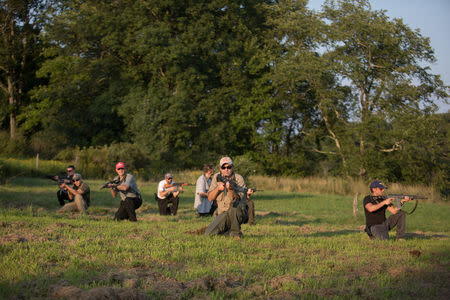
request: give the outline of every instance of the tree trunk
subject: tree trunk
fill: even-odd
[[[17,126],[16,121],[16,106],[17,100],[15,97],[13,80],[10,75],[9,77],[8,75],[8,96],[9,100],[10,118],[10,139],[14,139],[16,136],[16,130]]]

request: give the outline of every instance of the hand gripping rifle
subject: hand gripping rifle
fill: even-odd
[[[173,183],[167,183],[164,185],[164,189],[165,188],[177,187],[178,190],[178,187],[183,186],[191,186],[194,184],[188,183],[175,183],[171,182]]]
[[[389,194],[385,196],[385,199],[390,198],[394,198],[394,199],[396,203],[395,207],[400,210],[400,208],[401,210],[403,205],[401,201],[403,198],[408,197],[412,200],[415,200],[415,204],[413,208],[410,212],[408,212],[404,211],[408,214],[412,214],[416,209],[418,205],[418,201],[419,199],[424,200],[422,199],[427,199],[426,197],[414,195],[400,194]]]
[[[57,182],[59,184],[57,185],[68,184],[73,184],[73,180],[68,178],[64,178],[63,176],[55,175],[45,175],[46,178]]]
[[[116,179],[118,180],[112,180],[105,183],[100,189],[106,188],[111,187],[109,188],[117,189],[115,188],[119,185],[120,181],[120,180]]]

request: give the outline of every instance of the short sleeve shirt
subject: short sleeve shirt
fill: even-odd
[[[79,187],[73,187],[77,190],[81,190],[82,194],[81,195],[86,203],[87,206],[91,205],[90,204],[90,189],[88,185],[85,183],[83,181]]]
[[[223,191],[219,191],[219,192],[216,198],[217,203],[218,207],[218,214],[220,214],[228,210],[235,201],[236,200],[232,197],[234,193],[228,193],[228,191],[226,197]],[[238,186],[245,187],[246,187],[245,182],[242,176],[234,172],[231,176],[231,180],[234,180]],[[220,173],[216,173],[213,177],[208,193],[212,191],[217,188],[218,184],[217,178]],[[239,193],[236,195],[240,198],[243,198],[243,193]]]
[[[138,188],[135,180],[133,175],[129,174],[126,174],[126,175],[122,181],[119,181],[119,185],[128,185],[129,187],[127,191],[123,192],[124,191],[119,191],[120,196],[123,201],[128,197],[129,198],[135,198],[139,197],[140,192]],[[115,180],[119,180],[120,178],[121,177],[117,176],[113,179]]]
[[[369,212],[366,208],[367,203],[371,203],[375,205],[379,203],[384,200],[382,197],[377,197],[370,195],[369,195],[364,198],[363,203],[366,220],[366,225],[369,226],[381,224],[386,220],[385,212],[387,207],[387,205],[385,205],[377,210],[373,212]]]

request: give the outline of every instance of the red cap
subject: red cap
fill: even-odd
[[[120,168],[125,168],[125,164],[122,162],[118,162],[116,165],[116,170]]]

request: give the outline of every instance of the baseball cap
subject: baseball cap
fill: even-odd
[[[118,162],[116,165],[116,170],[120,168],[125,168],[125,164],[122,162]]]
[[[77,181],[82,179],[81,174],[77,173],[75,173],[72,178],[73,181]]]
[[[170,173],[166,173],[165,176],[166,179],[170,179],[168,178],[172,179],[173,177],[174,176]]]
[[[370,185],[370,188],[377,188],[388,189],[381,181],[377,180],[373,181]]]
[[[221,167],[225,164],[233,165],[233,162],[231,158],[229,157],[222,157],[220,160],[219,166]]]

